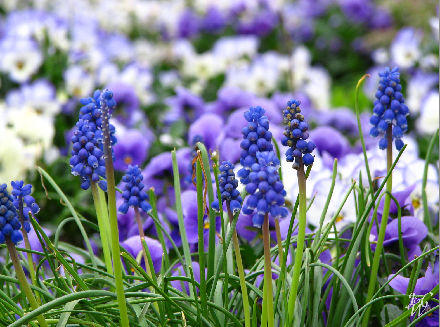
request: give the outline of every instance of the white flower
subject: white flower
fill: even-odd
[[[417,113],[421,111],[422,101],[427,94],[431,89],[438,81],[438,75],[434,73],[425,73],[421,71],[417,71],[411,78],[408,83],[407,90],[407,104],[410,109],[411,113]]]
[[[223,37],[216,42],[214,46],[212,51],[217,57],[221,56],[227,65],[232,65],[235,61],[244,57],[251,59],[256,55],[258,48],[258,38],[254,36],[226,36],[228,37]]]
[[[312,67],[307,71],[307,75],[304,80],[304,84],[302,87],[311,100],[317,110],[327,110],[330,105],[330,77],[327,71],[323,68],[316,67]]]
[[[66,91],[70,94],[78,98],[86,97],[90,95],[93,90],[94,86],[94,81],[93,77],[79,66],[74,65],[69,67],[64,74],[64,78],[66,87]]]
[[[48,149],[52,144],[53,137],[55,133],[53,119],[40,114],[30,107],[25,107],[21,109],[13,108],[8,108],[8,125],[10,129],[14,131],[15,134],[23,140],[25,145],[34,147],[35,155],[38,157],[42,155],[44,149]]]
[[[390,49],[392,61],[398,66],[404,69],[412,67],[419,59],[421,55],[420,49],[421,33],[413,28],[409,27],[400,30],[393,41]]]
[[[184,75],[191,77],[195,77],[202,80],[207,80],[212,77],[224,71],[225,64],[221,57],[215,57],[209,52],[199,55],[190,56],[186,57],[183,63],[182,71]]]
[[[439,127],[439,93],[435,91],[430,92],[422,104],[421,114],[417,122],[417,130],[423,134],[431,134],[435,132]]]
[[[293,85],[295,89],[301,86],[303,82],[307,75],[307,72],[310,66],[311,58],[310,52],[307,48],[303,46],[298,46],[292,54],[291,59],[292,75]]]
[[[119,77],[118,81],[126,83],[134,87],[136,93],[140,100],[142,104],[147,104],[151,102],[153,98],[153,94],[150,90],[151,85],[153,81],[153,77],[150,70],[139,66],[134,63],[125,67],[121,73]]]
[[[20,83],[27,81],[39,68],[43,60],[43,58],[35,43],[28,39],[7,38],[2,41],[0,45],[0,66],[1,70],[8,74],[13,81]]]
[[[389,60],[389,55],[387,50],[383,48],[379,48],[379,49],[374,50],[372,54],[372,57],[374,61],[377,65],[382,65],[386,64]]]
[[[14,132],[7,128],[0,127],[0,135],[8,142],[0,142],[0,180],[4,183],[8,183],[13,180],[24,179],[27,170],[33,166],[35,161],[35,157],[33,152],[26,148],[22,140],[16,136]]]

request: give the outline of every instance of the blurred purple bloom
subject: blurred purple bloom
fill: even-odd
[[[182,292],[184,287],[186,292],[189,296],[190,292],[189,287],[193,287],[193,285],[189,285],[189,283],[183,281],[175,280],[170,282],[173,287],[174,288]],[[200,282],[200,266],[198,262],[193,261],[191,265],[192,265],[192,267],[194,278],[195,281]],[[179,276],[185,276],[190,278],[190,276],[186,276],[186,274],[184,270],[182,265],[180,263],[174,267],[172,274],[172,276],[178,277]]]
[[[200,23],[200,19],[195,12],[190,9],[186,9],[181,15],[177,23],[177,29],[178,37],[183,38],[190,38],[196,35],[199,31],[201,22]]]
[[[116,112],[112,115],[123,124],[129,126],[133,126],[135,122],[133,119],[135,117],[134,113],[138,111],[140,107],[140,102],[135,90],[131,85],[121,82],[113,82],[107,86],[107,88],[113,90],[114,98],[117,104]]]
[[[156,195],[161,195],[164,191],[167,192],[164,188],[167,184],[172,185],[172,160],[170,152],[164,152],[152,158],[148,165],[146,166],[142,172],[144,179],[145,184],[149,186],[154,188]],[[179,172],[183,178],[188,172],[188,167],[191,161],[190,155],[192,150],[188,148],[182,148],[176,151],[176,155],[178,166]]]
[[[154,268],[156,272],[160,271],[162,262],[162,258],[164,254],[161,244],[156,240],[148,237],[144,237],[146,242],[150,253]],[[129,253],[136,259],[143,249],[143,247],[139,235],[135,235],[130,237],[121,243],[125,250]],[[145,263],[142,255],[141,258],[141,266],[145,269]]]
[[[433,288],[439,284],[439,263],[438,258],[432,267],[430,263],[425,272],[425,276],[417,279],[413,294],[418,295],[424,295],[430,292]],[[402,294],[406,294],[409,283],[409,278],[398,275],[398,276],[391,280],[389,284],[393,289]],[[415,326],[422,327],[433,327],[439,325],[439,310],[437,309],[431,314],[426,317],[420,322]],[[438,302],[434,301],[429,301],[428,303],[429,307],[426,311],[438,305]],[[390,279],[394,276],[390,275],[388,279]],[[438,298],[438,295],[435,297]],[[417,300],[416,302],[421,301]]]
[[[210,6],[207,10],[207,11],[201,22],[201,28],[205,31],[209,33],[216,33],[221,32],[224,28],[227,22],[226,23],[226,18],[222,12],[215,6]]]
[[[165,118],[164,120],[166,124],[171,124],[179,120],[184,119],[187,123],[192,121],[203,113],[205,109],[205,104],[202,98],[192,93],[188,90],[182,87],[177,87],[176,91],[176,95],[167,99],[166,104],[170,107],[169,111],[165,114]]]
[[[356,116],[353,111],[347,108],[339,108],[339,109],[327,111],[328,112],[323,112],[316,116],[317,121],[321,125],[327,125],[333,127],[341,133],[351,136],[356,136],[358,133],[358,128],[357,123]]]
[[[428,230],[424,223],[419,219],[415,217],[409,216],[403,216],[401,219],[401,228],[403,244],[408,250],[408,259],[410,260],[414,259],[415,256],[419,256],[421,254],[421,250],[419,246],[420,242],[427,236]],[[398,230],[398,219],[396,218],[391,221],[386,227],[384,243],[383,244],[385,248],[389,247],[398,248],[399,237]],[[374,225],[370,234],[374,236],[374,240],[378,239],[377,238],[377,231]],[[371,246],[374,251],[376,247],[376,244],[372,242]]]
[[[224,135],[223,129],[224,125],[223,119],[217,115],[210,113],[206,113],[192,123],[189,128],[188,135],[188,141],[191,145],[196,137],[201,137],[202,142],[203,142],[208,150],[215,150],[222,139]]]
[[[115,169],[121,171],[125,171],[129,165],[137,165],[141,166],[145,160],[147,156],[153,137],[151,132],[144,134],[135,129],[125,130],[122,134],[117,133],[118,143],[114,147],[114,153],[115,157],[114,166]]]
[[[221,160],[225,160],[230,161],[233,163],[235,163],[239,161],[241,153],[240,142],[241,144],[241,139],[228,138],[224,138],[220,144],[219,148]]]
[[[316,128],[310,132],[310,139],[314,142],[319,153],[321,155],[326,151],[332,158],[340,158],[349,152],[350,148],[349,142],[347,140],[339,131],[331,127],[325,126],[320,127]]]
[[[241,34],[250,34],[260,36],[264,36],[270,33],[275,27],[278,23],[279,19],[277,13],[268,8],[264,8],[256,12],[251,20],[240,20],[237,27],[237,32]]]
[[[222,113],[231,110],[249,106],[252,104],[255,97],[252,93],[239,89],[241,88],[230,86],[225,86],[218,91],[217,96],[217,105]]]

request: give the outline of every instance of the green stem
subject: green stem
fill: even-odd
[[[162,246],[163,252],[164,254],[167,253],[167,248],[163,234],[162,230],[159,225],[156,219],[153,219],[155,224],[157,236]],[[153,188],[149,189],[150,204],[152,208],[151,214],[155,217],[157,218],[158,216],[155,193]],[[164,255],[163,258],[163,271],[166,271],[169,267],[170,265],[168,255]]]
[[[127,307],[123,283],[122,265],[120,253],[119,234],[117,219],[116,204],[116,193],[114,172],[112,152],[109,127],[110,109],[102,102],[102,128],[104,144],[104,154],[106,171],[108,202],[108,207],[110,223],[111,240],[111,244],[116,290],[120,316],[120,325],[123,327],[128,327],[129,323]]]
[[[204,185],[202,168],[201,165],[200,160],[197,160],[196,165],[196,184],[197,190],[198,230],[198,254],[199,258],[200,278],[200,293],[202,310],[205,314],[208,312],[207,301],[206,288],[205,265],[205,258],[204,249],[205,245],[204,236],[204,222],[205,210],[203,192],[203,185]],[[200,151],[197,152],[197,158],[201,159]]]
[[[153,274],[155,274],[154,267],[152,264],[150,265],[151,260],[148,259],[151,258],[149,251],[148,246],[145,240],[145,236],[141,219],[139,209],[138,207],[134,207],[135,217],[136,222],[137,222],[140,239],[141,244],[145,250],[142,250],[142,252],[144,259],[147,275],[154,280],[153,278]],[[158,303],[154,302],[153,305],[159,312],[159,308]],[[154,293],[154,288],[152,285],[150,288],[151,293]]]
[[[389,179],[387,180],[386,189],[383,212],[380,225],[376,248],[374,254],[371,273],[369,283],[367,297],[365,303],[368,303],[371,299],[374,293],[376,287],[377,275],[379,267],[381,253],[382,253],[385,234],[389,213],[391,201],[392,181],[392,175],[391,173]],[[387,141],[387,171],[389,174],[391,169],[392,163],[392,127],[393,126],[389,125],[386,133]],[[371,310],[371,305],[366,310],[362,323],[362,326],[364,327],[368,326],[369,318]]]
[[[25,245],[26,250],[31,250],[31,246],[29,241],[28,234],[25,228],[24,227],[23,204],[23,197],[21,194],[19,197],[19,210],[18,214],[20,222],[22,227],[21,229]],[[29,271],[31,278],[32,283],[34,286],[38,286],[37,284],[37,280],[35,270],[32,254],[31,252],[27,252],[27,257],[29,269]],[[41,304],[41,301],[39,297],[38,293],[36,293],[35,296],[38,303]]]
[[[91,185],[92,194],[95,208],[97,217],[100,235],[102,247],[103,248],[104,260],[106,265],[107,271],[109,274],[113,275],[113,270],[111,258],[110,245],[108,238],[109,231],[107,229],[104,222],[104,216],[102,204],[101,197],[98,191],[98,188],[95,182],[92,182]]]
[[[303,163],[300,164],[297,171],[297,175],[299,187],[299,222],[297,240],[297,247],[295,253],[295,258],[291,286],[289,294],[288,305],[288,315],[287,326],[292,326],[293,322],[298,288],[299,284],[303,253],[305,240],[306,218],[306,180]]]
[[[31,306],[32,310],[38,309],[39,305],[29,285],[24,272],[21,265],[19,261],[18,254],[13,243],[8,237],[6,240],[7,247],[10,254],[10,257],[14,267],[17,278],[19,281],[21,288],[25,294]],[[39,323],[42,327],[48,326],[46,321],[43,315],[38,315],[37,319]]]
[[[249,301],[246,283],[245,280],[245,276],[240,250],[238,238],[236,230],[233,233],[233,244],[235,255],[238,273],[239,275],[241,291],[242,291],[243,308],[245,319],[245,327],[249,327],[251,326]],[[227,208],[229,220],[232,225],[233,219],[233,214],[230,208],[230,204],[231,203],[227,202]]]
[[[266,292],[265,297],[267,313],[267,319],[268,327],[274,327],[274,315],[273,302],[272,279],[271,261],[270,248],[270,242],[269,219],[267,213],[264,218],[263,229],[263,235],[264,257],[265,266],[264,269],[264,284],[266,287]]]

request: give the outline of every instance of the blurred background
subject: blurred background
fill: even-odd
[[[271,122],[271,129],[276,139],[282,134],[281,111],[291,97],[301,99],[303,111],[316,130],[312,137],[318,145],[318,155],[323,160],[358,155],[360,150],[354,107],[354,89],[359,78],[367,72],[371,75],[361,91],[360,106],[363,111],[370,113],[380,70],[387,66],[400,67],[404,95],[411,112],[408,142],[412,145],[411,160],[423,159],[431,136],[439,126],[438,58],[439,48],[438,1],[398,0],[300,0],[296,1],[242,0],[149,1],[137,0],[0,0],[0,183],[24,178],[35,186],[34,196],[42,208],[39,219],[50,226],[71,215],[48,186],[47,194],[34,167],[39,164],[48,171],[84,216],[94,216],[88,192],[80,191],[78,178],[71,175],[68,162],[71,132],[78,116],[80,98],[92,96],[94,89],[107,88],[113,89],[118,106],[112,118],[117,130],[118,144],[114,147],[118,177],[129,164],[138,164],[143,168],[147,186],[154,186],[161,201],[161,194],[168,201],[170,162],[166,152],[176,147],[180,149],[179,167],[184,180],[191,174],[190,164],[191,148],[196,141],[202,140],[210,150],[219,149],[221,158],[238,162],[243,109],[256,104],[264,107]],[[366,136],[369,130],[368,113],[362,116],[362,127]],[[432,184],[437,184],[438,176],[433,166]],[[431,161],[436,162],[439,153],[437,148]],[[367,147],[377,143],[367,137]]]

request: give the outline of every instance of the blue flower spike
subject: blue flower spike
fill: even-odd
[[[246,191],[251,195],[249,195],[243,208],[243,213],[250,215],[253,214],[252,220],[254,227],[261,228],[266,214],[269,214],[275,218],[285,217],[288,213],[287,209],[283,207],[284,203],[284,198],[286,192],[282,183],[279,178],[278,171],[280,163],[277,157],[273,151],[256,152],[257,162],[252,165],[252,169],[248,176],[249,182],[246,186]]]
[[[87,190],[90,186],[92,182],[98,183],[103,190],[106,190],[105,173],[105,162],[103,157],[103,153],[97,133],[96,125],[87,120],[81,119],[77,122],[72,140],[73,146],[72,146],[70,163],[71,167],[71,171],[73,175],[81,177],[81,188]]]
[[[13,203],[18,213],[22,210],[23,226],[26,232],[29,233],[31,229],[29,214],[36,215],[40,210],[40,209],[34,198],[30,195],[32,191],[32,184],[24,184],[24,181],[12,181],[11,185],[13,189],[12,190]]]
[[[120,205],[118,209],[121,213],[126,214],[130,206],[137,208],[141,208],[145,213],[149,213],[152,209],[151,205],[147,202],[148,198],[147,194],[144,190],[143,177],[140,169],[137,165],[133,166],[130,165],[122,179],[124,183],[122,197],[124,201],[122,205]]]
[[[16,245],[23,240],[22,234],[20,230],[21,226],[14,203],[14,198],[8,192],[6,183],[5,184],[0,185],[0,244],[6,243],[5,242],[9,237],[11,241]]]
[[[312,153],[315,148],[315,144],[311,141],[306,141],[309,137],[308,129],[309,127],[302,114],[301,115],[300,101],[294,100],[290,100],[283,112],[283,122],[286,127],[281,140],[281,144],[290,148],[286,151],[286,160],[289,162],[294,162],[293,166],[296,170],[302,162],[306,166],[313,164],[314,160]]]
[[[234,214],[240,210],[242,206],[242,199],[238,190],[237,191],[238,183],[235,177],[234,170],[234,165],[229,161],[223,161],[219,167],[220,172],[219,181],[219,190],[221,193],[221,199],[222,203],[226,201],[229,205],[231,210]],[[219,202],[220,201],[216,200],[212,203],[212,207],[217,210],[219,210]]]
[[[256,107],[252,107],[244,113],[244,117],[248,121],[248,125],[242,129],[243,139],[240,145],[242,150],[240,162],[243,168],[239,170],[238,175],[242,184],[249,184],[249,175],[253,164],[257,163],[257,158],[256,156],[257,152],[270,151],[274,150],[271,142],[272,138],[272,134],[269,130],[269,123],[268,119],[265,115],[265,111],[262,107],[258,106]]]
[[[396,67],[391,70],[388,66],[383,72],[379,73],[380,79],[378,89],[375,95],[376,99],[374,102],[373,116],[370,118],[370,122],[373,126],[370,131],[370,135],[374,137],[380,137],[379,146],[380,149],[386,149],[388,145],[388,142],[386,138],[386,131],[390,125],[392,128],[392,136],[396,149],[400,151],[404,145],[402,140],[403,134],[408,130],[407,117],[409,114],[409,110],[405,103],[402,93],[402,87],[400,83],[400,75],[398,67]]]

